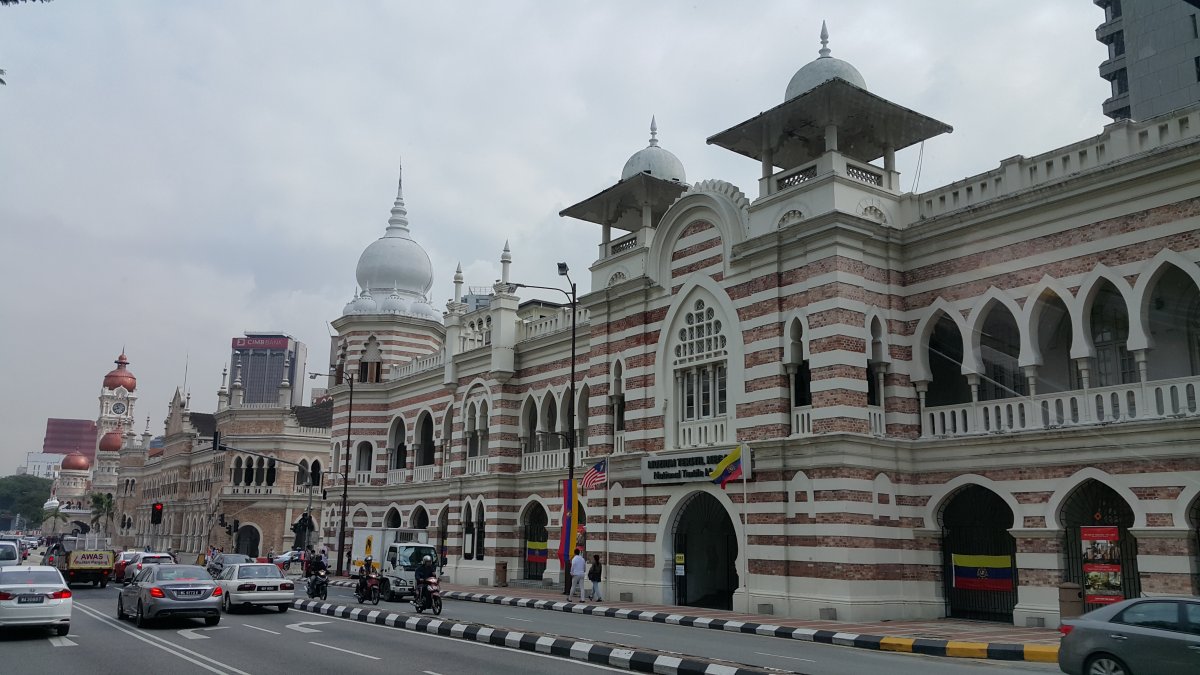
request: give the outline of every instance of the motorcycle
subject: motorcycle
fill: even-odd
[[[442,600],[440,596],[440,586],[437,576],[431,576],[425,580],[424,590],[414,597],[412,603],[415,609],[418,613],[422,613],[426,609],[431,609],[435,615],[440,615],[442,608]]]
[[[323,601],[327,599],[328,585],[328,578],[326,570],[321,570],[309,579],[307,590],[307,594],[309,598],[315,598],[319,596]]]
[[[379,573],[375,571],[371,571],[366,577],[364,583],[356,587],[355,592],[355,596],[358,602],[362,603],[369,602],[378,606],[380,599],[380,578]]]

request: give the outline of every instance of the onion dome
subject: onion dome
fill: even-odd
[[[407,213],[403,198],[401,181],[384,236],[369,245],[360,256],[356,271],[358,285],[372,294],[382,298],[391,290],[395,290],[402,296],[411,300],[424,299],[433,284],[432,264],[428,254],[410,235]]]
[[[394,288],[392,292],[380,302],[378,308],[381,313],[401,313],[406,312],[409,308],[409,303],[399,295],[398,289]]]
[[[122,433],[119,430],[115,429],[104,434],[99,441],[98,450],[104,452],[116,452],[120,451],[123,445]]]
[[[622,171],[621,180],[625,180],[642,173],[646,173],[658,178],[682,183],[686,182],[684,167],[679,159],[671,152],[659,146],[656,136],[657,132],[656,120],[653,116],[650,128],[651,136],[647,147],[633,154],[626,163]]]
[[[52,510],[59,507],[60,503],[54,495],[50,495],[52,496],[44,503],[42,508],[45,510]]]
[[[126,369],[129,362],[125,354],[122,352],[115,362],[117,367],[106,375],[103,381],[104,388],[109,389],[115,389],[122,387],[131,392],[136,389],[136,377]]]
[[[369,291],[364,288],[358,298],[351,303],[352,314],[371,314],[378,312],[378,307],[376,302]]]
[[[76,451],[69,454],[62,460],[61,466],[61,470],[84,471],[90,470],[91,464],[87,457],[80,452]]]
[[[819,51],[819,57],[799,69],[791,79],[786,90],[785,101],[790,100],[810,90],[831,79],[840,78],[864,90],[867,88],[864,78],[854,66],[847,62],[830,56],[831,51],[828,47],[828,31],[824,20],[820,35],[822,47]]]

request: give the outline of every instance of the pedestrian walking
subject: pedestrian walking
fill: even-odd
[[[603,576],[603,567],[598,554],[594,554],[592,564],[588,571],[587,576],[592,585],[591,600],[593,602],[602,601],[600,586]]]
[[[581,549],[576,548],[574,557],[571,559],[570,570],[572,581],[570,589],[568,593],[568,602],[573,596],[578,588],[580,598],[580,602],[586,602],[586,589],[583,583],[586,571],[586,560],[581,554]]]

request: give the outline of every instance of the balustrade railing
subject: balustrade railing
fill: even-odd
[[[722,417],[682,422],[679,426],[679,447],[696,447],[713,445],[725,443],[727,438],[727,419]]]
[[[393,485],[405,483],[406,469],[402,468],[397,469],[390,469],[387,473],[386,481],[388,485]]]
[[[436,465],[430,464],[431,465],[417,466],[413,468],[413,483],[423,483],[433,481],[436,475]]]
[[[488,459],[486,456],[477,456],[475,457],[468,457],[466,461],[466,475],[481,475],[487,473]]]
[[[616,431],[614,435],[613,454],[625,454],[625,431]]]
[[[226,486],[222,488],[222,494],[231,496],[242,495],[270,495],[275,494],[276,486]]]
[[[870,434],[880,436],[886,435],[886,420],[884,410],[882,406],[867,406]]]
[[[807,436],[812,435],[812,406],[805,406],[793,407],[792,412],[792,436]]]
[[[369,485],[371,480],[372,472],[368,471],[357,471],[355,475],[356,477],[356,484],[361,485]]]

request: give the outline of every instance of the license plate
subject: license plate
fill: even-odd
[[[181,597],[193,597],[198,596],[203,594],[203,591],[199,590],[182,590],[175,593]]]
[[[260,586],[256,589],[259,591],[276,591],[278,587],[274,586]]]
[[[45,595],[35,594],[26,594],[18,596],[18,604],[34,604],[43,603],[45,599]]]

